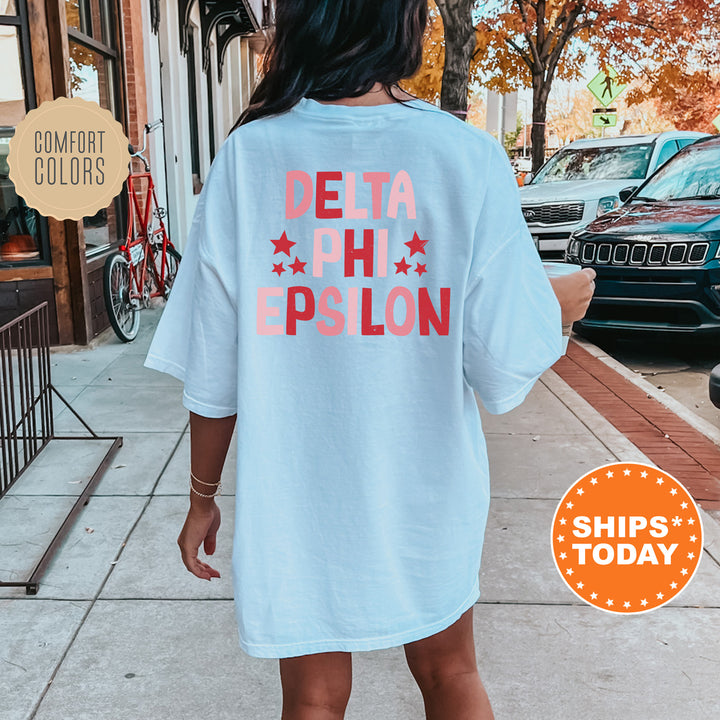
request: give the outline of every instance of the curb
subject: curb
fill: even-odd
[[[645,463],[652,466],[657,466],[644,453],[553,370],[549,369],[542,377],[542,382],[588,429],[605,447],[621,461]],[[596,358],[618,373],[648,395],[652,397],[714,443],[720,445],[720,430],[665,393],[659,391],[656,387],[610,356],[597,346],[573,333],[571,339]],[[720,566],[720,513],[707,511],[698,504],[698,510],[702,518],[705,541],[705,549],[715,562]]]
[[[578,419],[619,461],[632,462],[638,462],[652,465],[654,464],[646,455],[571,386],[553,369],[548,369],[542,377],[541,381]]]
[[[572,340],[603,363],[618,373],[648,395],[652,397],[714,443],[720,447],[720,429],[698,415],[674,398],[661,391],[649,382],[606,353],[602,349],[585,339],[573,334]]]

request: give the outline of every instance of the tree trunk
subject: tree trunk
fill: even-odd
[[[546,81],[542,75],[533,75],[533,123],[531,131],[532,157],[532,172],[536,173],[545,162],[547,102],[551,86],[551,81]]]
[[[476,44],[475,33],[472,21],[473,0],[435,0],[444,23],[445,61],[442,80],[441,99],[441,108],[455,114],[462,120],[467,120],[467,101],[470,63]]]

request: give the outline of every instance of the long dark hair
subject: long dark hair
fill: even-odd
[[[381,83],[385,92],[396,102],[403,102],[392,94],[391,89],[400,80],[411,76],[421,67],[423,34],[427,23],[427,0],[277,0],[274,36],[263,59],[263,76],[252,94],[249,104],[230,131],[255,119],[289,110],[303,97],[321,100],[333,100],[361,95],[369,91],[377,81]]]

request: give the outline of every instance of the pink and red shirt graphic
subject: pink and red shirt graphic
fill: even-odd
[[[257,295],[257,335],[296,335],[298,322],[313,322],[318,332],[325,336],[348,335],[407,335],[416,330],[420,335],[449,334],[451,287],[440,288],[437,308],[427,286],[394,285],[383,299],[373,292],[370,279],[395,275],[400,283],[414,271],[418,279],[428,272],[427,251],[428,239],[421,239],[416,230],[406,242],[394,235],[389,249],[390,234],[400,211],[409,220],[416,220],[416,206],[412,180],[405,170],[398,171],[391,180],[390,172],[362,172],[362,181],[370,187],[371,207],[358,207],[356,199],[356,172],[319,171],[313,175],[296,170],[286,172],[285,219],[290,220],[309,215],[318,220],[310,242],[300,243],[289,238],[286,229],[272,243],[272,272],[280,279],[286,272],[289,284],[258,287]],[[384,220],[389,227],[357,229],[351,227],[340,229],[323,222],[329,220],[361,220],[371,218]],[[305,274],[328,280],[318,296],[311,286],[299,284]],[[337,274],[364,284],[347,287],[345,293],[330,281]],[[344,206],[337,205],[339,194],[338,185],[344,185]]]

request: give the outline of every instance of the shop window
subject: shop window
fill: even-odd
[[[8,157],[10,140],[14,134],[16,126],[35,105],[26,5],[23,0],[0,0],[0,51],[3,79],[0,89],[0,266],[9,265],[46,263],[49,258],[46,220],[36,211],[28,207],[22,197],[18,196],[9,175]]]
[[[66,0],[65,6],[69,39],[70,79],[70,95],[94,102],[108,110],[122,124],[121,106],[118,97],[118,42],[116,34],[116,8],[114,0]],[[123,193],[94,215],[82,218],[87,256],[102,253],[115,246],[123,239],[125,228],[122,219],[124,212]]]

